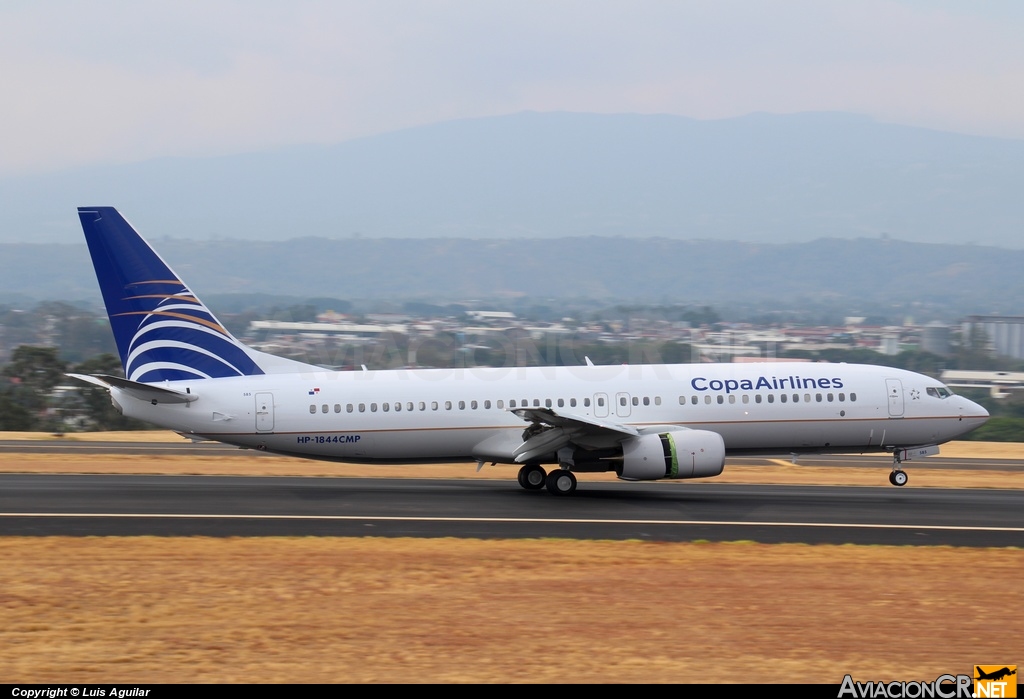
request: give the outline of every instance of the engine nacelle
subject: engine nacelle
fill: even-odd
[[[651,434],[634,437],[622,443],[623,459],[619,477],[626,480],[654,480],[666,478],[679,479],[717,476],[723,472],[725,457],[725,444],[720,434],[704,430],[682,430],[656,434]]]

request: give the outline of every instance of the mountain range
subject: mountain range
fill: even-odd
[[[571,300],[724,306],[740,304],[762,308],[842,308],[855,315],[867,306],[925,309],[929,320],[981,313],[1024,314],[1024,252],[977,245],[924,244],[890,239],[822,239],[806,243],[774,244],[593,236],[571,238],[498,240],[476,239],[346,239],[304,238],[285,241],[200,241],[169,238],[157,241],[156,250],[207,303],[214,294],[233,294],[259,299],[273,296],[411,300],[432,302],[474,300],[503,306],[526,298],[552,303]],[[0,302],[57,299],[102,303],[85,244],[70,244],[0,244]]]
[[[464,238],[531,247],[537,255],[529,265],[546,268],[554,278],[580,263],[578,252],[559,257],[544,249],[543,239],[604,237],[756,243],[799,243],[823,239],[890,238],[919,243],[972,243],[1011,249],[1024,249],[1024,141],[964,135],[883,123],[846,113],[755,114],[733,119],[702,121],[672,115],[523,113],[504,116],[445,122],[329,145],[314,145],[219,157],[170,158],[0,179],[0,242],[73,243],[81,239],[74,207],[81,205],[116,205],[147,237],[251,242],[311,238],[348,241],[358,249],[358,240]],[[337,265],[352,266],[354,258],[342,256]],[[692,267],[688,259],[677,259],[681,271]],[[729,260],[718,260],[715,266],[727,270]],[[893,268],[893,259],[876,262]]]

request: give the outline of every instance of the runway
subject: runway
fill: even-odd
[[[583,482],[571,498],[524,491],[513,482],[482,480],[182,476],[56,475],[0,474],[0,535],[317,536],[627,539],[654,541],[731,541],[978,546],[1024,546],[1024,490],[740,485],[678,482],[638,483]]]
[[[94,455],[167,456],[186,456],[195,457],[244,455],[256,458],[274,455],[212,441],[190,442],[185,440],[170,442],[80,441],[71,439],[50,439],[46,440],[0,440],[0,454]],[[1024,472],[1024,461],[1016,459],[974,458],[951,458],[940,455],[912,462],[911,469],[974,469],[996,471]],[[840,454],[836,455],[800,455],[797,462],[802,465],[813,466],[888,469],[892,459],[890,454]],[[728,458],[727,466],[752,465],[763,465],[774,459],[788,460],[790,456],[777,456],[771,457],[744,456]]]

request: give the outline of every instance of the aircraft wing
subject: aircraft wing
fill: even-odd
[[[556,452],[571,443],[581,447],[591,449],[611,446],[627,438],[637,436],[640,432],[634,427],[594,418],[570,414],[560,414],[550,408],[519,408],[511,411],[517,416],[539,428],[527,436],[524,442],[512,452],[516,462],[523,463],[539,456]]]

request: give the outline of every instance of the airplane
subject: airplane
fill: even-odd
[[[124,415],[165,427],[192,439],[216,441],[277,454],[353,463],[421,463],[457,461],[517,465],[520,486],[566,496],[577,489],[576,472],[614,472],[625,481],[713,477],[722,473],[728,455],[892,452],[891,484],[902,487],[909,481],[903,462],[938,452],[938,445],[975,429],[989,418],[985,409],[925,375],[881,366],[817,363],[594,365],[588,360],[580,366],[334,371],[257,351],[238,341],[114,207],[80,207],[78,211],[124,370],[124,377],[74,374],[76,378],[108,389],[113,403]]]
[[[991,680],[998,681],[1003,679],[1006,677],[1017,674],[1015,669],[1011,670],[1010,668],[1005,666],[1002,668],[989,673],[984,672],[981,667],[976,665],[975,670],[976,675],[974,679],[979,680]]]

